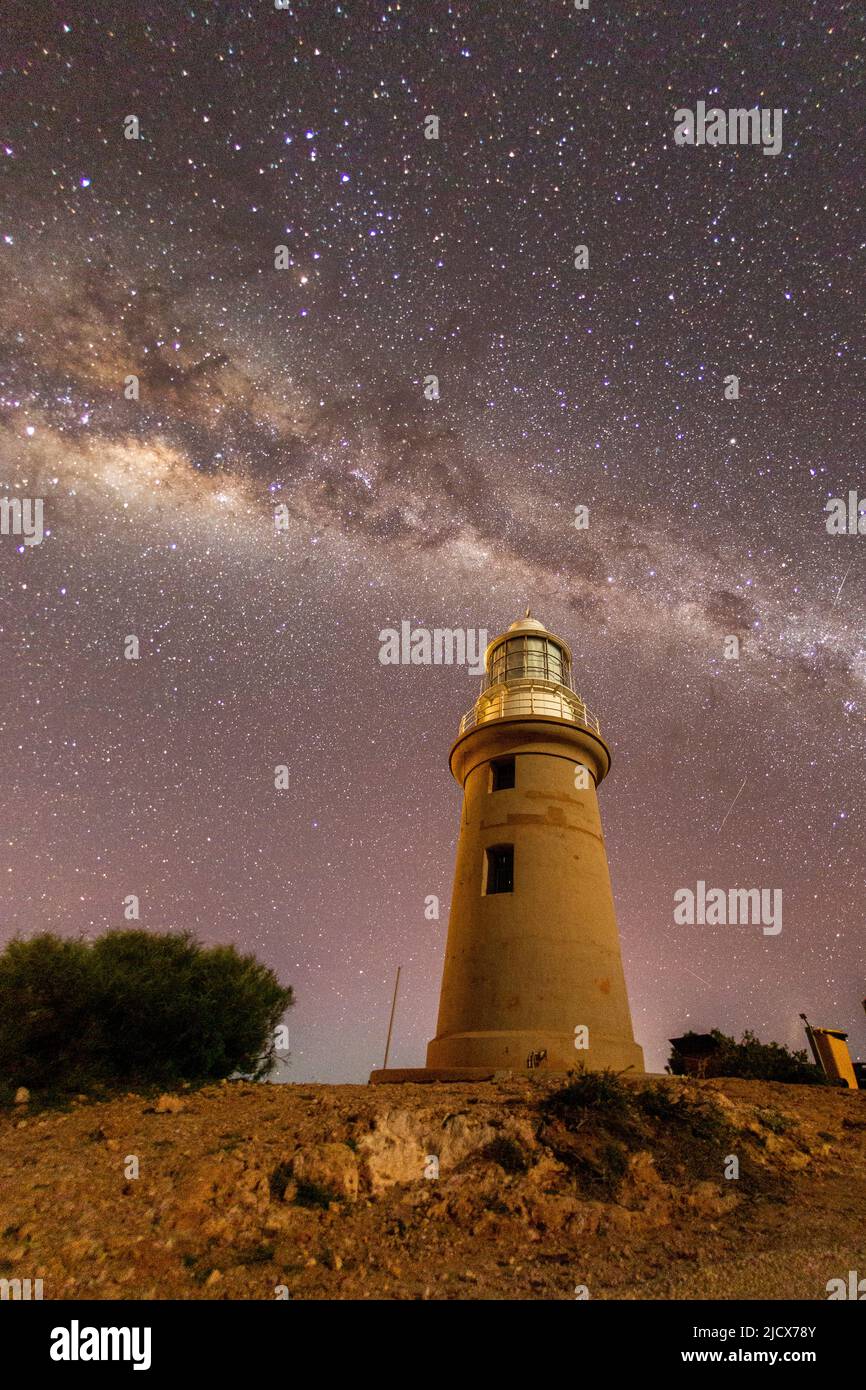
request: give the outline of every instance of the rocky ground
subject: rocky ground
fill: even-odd
[[[758,1082],[664,1078],[608,1084],[588,1079],[561,1098],[562,1080],[535,1075],[469,1085],[340,1086],[228,1084],[151,1099],[133,1094],[102,1103],[80,1098],[64,1112],[20,1105],[0,1115],[0,1278],[42,1278],[44,1298],[251,1299],[528,1299],[827,1298],[827,1280],[866,1268],[866,1093]]]

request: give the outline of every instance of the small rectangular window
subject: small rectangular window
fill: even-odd
[[[503,893],[513,893],[513,845],[489,847],[486,852],[486,894]]]
[[[508,757],[492,761],[491,766],[491,773],[490,790],[494,792],[515,787],[515,757]]]

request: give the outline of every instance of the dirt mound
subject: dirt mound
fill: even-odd
[[[44,1298],[678,1298],[827,1298],[826,1281],[866,1267],[866,1093],[721,1079],[612,1080],[595,1074],[564,1083],[538,1075],[470,1085],[377,1087],[227,1084],[152,1101],[136,1095],[34,1114],[26,1101],[0,1116],[0,1179],[4,1196],[0,1278],[43,1279]]]

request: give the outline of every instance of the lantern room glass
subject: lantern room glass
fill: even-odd
[[[549,638],[537,636],[521,636],[508,639],[495,650],[491,659],[487,685],[526,679],[544,680],[570,686],[569,664],[564,650]]]

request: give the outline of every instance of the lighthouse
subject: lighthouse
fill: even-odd
[[[611,766],[611,755],[597,721],[573,687],[571,649],[528,612],[488,645],[481,694],[464,717],[450,755],[450,771],[462,789],[463,799],[436,1035],[428,1045],[426,1069],[373,1073],[371,1081],[480,1079],[497,1071],[605,1069],[643,1073],[642,1051],[634,1040],[597,793]]]

